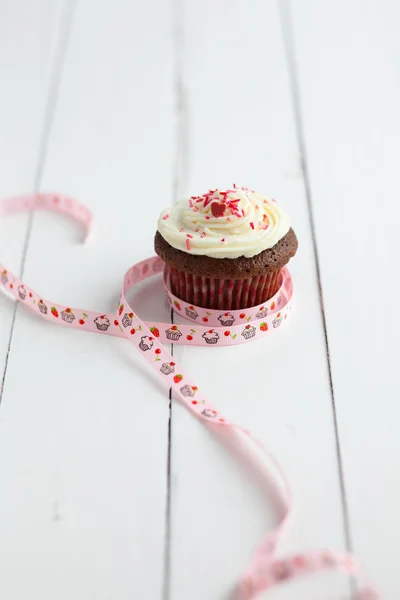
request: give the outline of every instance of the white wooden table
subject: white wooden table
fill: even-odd
[[[5,263],[46,297],[73,305],[108,310],[115,305],[122,275],[130,264],[151,255],[156,220],[161,209],[184,195],[237,182],[277,198],[287,208],[301,245],[291,266],[296,292],[292,323],[270,341],[227,349],[175,348],[175,354],[225,414],[251,429],[280,458],[292,481],[297,507],[296,518],[281,550],[294,551],[324,547],[345,548],[356,553],[387,600],[400,598],[398,564],[400,528],[399,323],[400,71],[399,4],[394,0],[267,1],[189,0],[0,0],[0,194],[51,189],[71,194],[87,204],[96,217],[97,233],[88,247],[82,246],[71,222],[49,214],[8,218],[0,222],[0,254]],[[178,404],[169,407],[168,395],[124,341],[51,326],[0,294],[0,597],[5,600],[224,600],[255,545],[275,520],[261,493],[210,433]],[[349,590],[346,578],[325,576],[270,593],[269,599],[331,600],[344,597]],[[157,283],[150,303],[137,296],[144,317],[170,318]],[[124,220],[115,212],[116,203],[125,207]]]

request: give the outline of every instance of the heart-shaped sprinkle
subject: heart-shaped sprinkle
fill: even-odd
[[[226,208],[226,204],[224,203],[219,203],[215,202],[211,204],[211,209],[212,215],[216,218],[223,216]]]

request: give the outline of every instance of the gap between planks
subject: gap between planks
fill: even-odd
[[[49,140],[58,100],[63,71],[76,3],[76,0],[65,0],[60,12],[57,30],[55,37],[55,43],[54,56],[51,65],[48,90],[46,96],[46,103],[43,122],[42,131],[39,142],[37,165],[33,183],[33,191],[35,194],[39,192],[47,156]],[[18,311],[19,303],[15,301],[5,361],[0,388],[0,406],[1,406],[4,390],[16,319]],[[19,272],[20,279],[23,279],[34,219],[34,213],[30,211],[23,246]]]

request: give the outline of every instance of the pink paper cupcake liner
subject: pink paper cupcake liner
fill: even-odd
[[[234,310],[250,308],[267,301],[276,294],[281,284],[281,269],[265,275],[244,279],[221,279],[205,277],[189,274],[178,270],[170,265],[166,265],[172,293],[183,301],[200,307],[221,310]]]

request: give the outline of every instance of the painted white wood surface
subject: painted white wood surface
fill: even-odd
[[[397,166],[400,140],[399,91],[400,49],[395,24],[399,9],[394,2],[281,2],[176,1],[82,0],[67,2],[0,0],[0,190],[3,194],[40,188],[66,191],[86,203],[96,215],[97,233],[86,247],[71,224],[51,215],[35,215],[28,237],[26,216],[1,221],[0,256],[18,272],[26,239],[25,279],[45,296],[77,306],[111,308],[117,300],[122,273],[133,262],[150,255],[157,212],[181,195],[235,182],[272,194],[288,208],[301,245],[291,269],[297,287],[292,323],[271,341],[229,349],[173,348],[177,357],[226,415],[249,427],[279,457],[293,485],[298,510],[282,550],[293,551],[325,546],[341,549],[349,542],[390,600],[399,597],[395,560],[400,525],[396,513],[399,496],[396,400],[399,396],[396,309],[396,229],[399,224]],[[168,394],[122,341],[51,327],[18,308],[13,326],[14,305],[0,296],[0,372],[2,377],[12,327],[12,337],[0,412],[0,597],[16,600],[32,597],[66,599],[224,600],[255,546],[276,518],[267,499],[218,442],[179,405],[172,404],[171,431]],[[349,588],[346,579],[324,577],[269,594],[267,598],[342,598]],[[142,315],[168,321],[170,316],[157,281],[136,296]],[[382,320],[370,323],[371,304],[359,297],[371,291],[371,270],[377,278],[372,290],[385,286]],[[319,288],[323,291],[340,447],[338,451]],[[311,224],[313,222],[320,269],[319,278]],[[124,219],[115,211],[116,204],[125,206]]]

